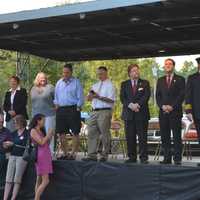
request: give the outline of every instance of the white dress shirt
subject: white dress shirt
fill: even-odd
[[[137,86],[138,80],[139,79],[132,80],[134,79],[131,79],[132,87]]]
[[[171,73],[173,74],[167,75],[166,73],[166,82],[169,75],[169,78],[170,76],[170,81],[169,79],[170,85],[174,76],[174,73]]]
[[[108,98],[114,101],[115,101],[116,97],[116,91],[114,86],[111,80],[107,79],[106,80],[97,82],[97,83],[92,86],[91,90],[92,90],[99,95],[99,96]],[[100,100],[96,98],[92,100],[92,107],[93,109],[102,108],[112,108],[114,104],[115,103],[110,103]]]
[[[17,87],[17,89],[13,91],[12,89],[8,90],[11,92],[10,103],[11,101],[11,108],[14,102],[14,98],[17,90],[20,90],[20,87]]]

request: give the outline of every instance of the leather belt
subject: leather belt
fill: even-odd
[[[96,111],[108,110],[111,110],[111,108],[96,108],[91,110]]]
[[[68,106],[59,106],[59,108],[67,108],[65,109],[75,108],[78,106],[76,105],[72,105]]]

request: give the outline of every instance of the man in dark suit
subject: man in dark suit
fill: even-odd
[[[198,71],[195,73],[189,76],[187,81],[186,88],[185,107],[186,112],[189,119],[194,122],[198,134],[199,140],[199,144],[200,142],[200,57],[196,59],[198,66]],[[200,164],[197,165],[200,166]]]
[[[174,152],[174,163],[180,166],[182,158],[181,156],[182,152],[182,142],[181,133],[182,121],[181,123],[182,115],[182,104],[184,100],[185,88],[185,79],[182,77],[174,73],[175,61],[171,59],[166,59],[164,65],[164,69],[166,75],[158,79],[156,93],[156,99],[160,110],[159,113],[159,118],[161,137],[164,154],[164,160],[160,164],[171,164],[172,153],[171,150],[171,130],[173,134]]]
[[[147,137],[148,121],[150,117],[148,105],[148,101],[150,96],[150,90],[149,81],[140,79],[139,67],[137,64],[133,64],[128,67],[128,72],[130,79],[125,81],[121,85],[120,98],[123,105],[122,118],[125,124],[125,130],[127,142],[128,154],[129,159],[125,162],[129,163],[132,162],[137,162],[137,141],[136,136],[138,136],[139,144],[139,149],[140,159],[141,163],[148,164]]]
[[[11,132],[15,130],[13,119],[16,115],[22,115],[26,118],[24,119],[28,119],[27,110],[26,111],[27,99],[27,94],[26,89],[20,87],[20,79],[16,76],[12,76],[10,79],[10,90],[6,92],[6,93],[4,101],[3,108],[6,113],[6,126]]]

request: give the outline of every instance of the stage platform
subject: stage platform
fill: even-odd
[[[54,161],[54,173],[51,177],[51,182],[42,199],[45,200],[200,200],[200,168],[195,164],[187,166],[160,165],[156,162],[152,162],[148,165],[136,164],[126,164],[114,162],[99,163],[99,162],[67,161]],[[33,200],[34,194],[35,170],[33,166],[29,166],[24,176],[22,187],[18,200]],[[1,177],[0,181],[1,185],[0,195],[0,199],[2,199],[3,191],[2,176],[6,172],[1,170]]]

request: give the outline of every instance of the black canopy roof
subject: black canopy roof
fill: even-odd
[[[97,60],[104,59],[127,58],[152,57],[157,56],[173,55],[196,54],[200,53],[200,0],[98,0],[79,4],[62,6],[0,15],[0,48],[3,49],[25,52],[47,58],[63,61]]]

